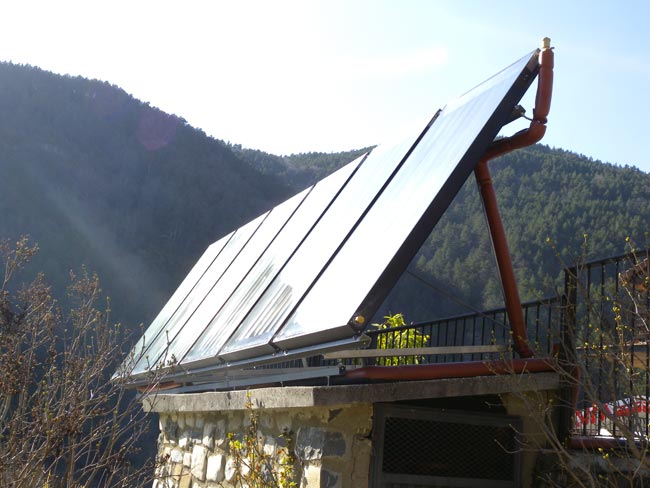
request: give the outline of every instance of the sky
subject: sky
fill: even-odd
[[[120,87],[137,98],[176,115],[215,138],[280,155],[310,151],[337,152],[387,142],[422,128],[438,108],[538,47],[543,37],[550,37],[555,48],[555,86],[545,143],[619,165],[632,165],[650,173],[647,120],[650,109],[650,1],[630,0],[616,2],[572,0],[535,2],[517,1],[426,0],[176,1],[155,0],[67,1],[0,0],[0,61],[34,65],[53,72],[103,80]],[[526,96],[523,105],[532,115],[533,96]]]

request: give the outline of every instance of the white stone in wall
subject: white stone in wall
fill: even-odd
[[[176,448],[171,450],[170,455],[170,461],[173,463],[182,463],[183,461],[183,451],[180,449]]]
[[[214,437],[215,445],[221,449],[226,450],[228,441],[226,429],[226,424],[225,420],[221,419],[216,422],[215,426]]]
[[[210,449],[214,449],[215,424],[210,422],[206,422],[203,427],[203,433],[202,444]]]
[[[207,462],[206,479],[209,481],[214,481],[219,482],[225,480],[225,473],[226,459],[224,455],[219,454],[212,456],[208,456]]]
[[[206,468],[207,450],[204,446],[198,445],[194,445],[191,456],[191,474],[201,481],[205,481],[206,477]]]
[[[278,427],[278,431],[286,433],[290,431],[292,426],[292,421],[291,417],[287,414],[281,414],[277,416],[276,421]]]
[[[320,476],[321,466],[309,463],[303,467],[303,482],[302,486],[306,488],[320,488]]]
[[[276,439],[272,436],[267,436],[266,435],[264,444],[263,449],[264,454],[268,456],[275,457],[277,449],[277,443]]]
[[[183,465],[189,468],[191,466],[191,462],[192,454],[189,452],[185,452],[183,456]]]
[[[189,440],[189,433],[186,429],[185,431],[183,431],[179,438],[178,444],[180,448],[184,449],[188,446]]]
[[[243,477],[247,476],[250,472],[250,468],[248,464],[244,463],[242,463],[240,467],[240,472]]]
[[[229,457],[226,462],[224,473],[226,482],[232,482],[234,479],[237,471],[236,467],[236,463],[234,459],[235,458]]]

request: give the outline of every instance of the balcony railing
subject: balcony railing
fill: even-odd
[[[513,356],[513,345],[507,313],[505,307],[483,312],[464,314],[437,320],[410,324],[399,327],[370,330],[365,333],[372,338],[371,348],[377,348],[379,344],[411,344],[416,343],[421,347],[439,349],[435,354],[422,354],[416,357],[417,364],[426,364],[471,361],[480,361]],[[531,343],[540,356],[549,355],[554,344],[560,336],[560,299],[554,297],[523,304],[525,322]],[[382,364],[382,358],[365,359],[368,365]],[[493,348],[487,347],[485,352],[481,352],[481,346],[497,346]],[[406,355],[403,362],[413,364]]]
[[[590,262],[565,270],[567,306],[565,317],[567,349],[575,352],[568,359],[576,364],[581,374],[578,383],[576,413],[573,428],[577,434],[599,436],[649,438],[650,430],[649,402],[650,394],[650,300],[648,274],[648,250]]]
[[[537,357],[553,358],[563,379],[562,399],[566,407],[565,428],[574,434],[594,436],[650,438],[650,284],[648,258],[650,252],[646,250],[584,263],[565,270],[565,289],[562,296],[550,297],[522,304],[529,342]],[[369,327],[365,332],[371,339],[370,349],[398,349],[393,357],[364,357],[360,354],[351,354],[356,358],[325,359],[321,356],[270,366],[275,367],[326,366],[364,366],[410,364],[429,364],[515,358],[515,354],[506,308],[487,311],[381,329]]]
[[[523,304],[527,334],[537,357],[558,357],[558,370],[566,376],[564,394],[573,414],[569,422],[575,434],[618,437],[631,434],[637,437],[650,438],[650,302],[647,250],[589,262],[565,270],[565,291],[562,297],[551,297]],[[372,339],[371,349],[388,344],[416,345],[421,348],[437,349],[435,354],[399,356],[399,364],[426,364],[510,358],[514,356],[512,340],[506,310],[502,308],[484,312],[467,314],[437,320],[366,332]],[[388,364],[384,358],[346,359],[345,364],[379,365]],[[478,352],[482,346],[496,346],[485,352]]]

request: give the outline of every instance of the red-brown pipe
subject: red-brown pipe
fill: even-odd
[[[618,449],[627,447],[627,439],[622,438],[591,436],[573,436],[568,439],[567,446],[570,449],[588,450],[611,449]]]
[[[495,193],[486,159],[480,161],[475,170],[475,175],[483,203],[502,285],[505,304],[513,336],[514,348],[521,358],[533,357],[533,352],[529,345],[523,313],[505,232],[499,212]]]
[[[508,374],[520,374],[526,372],[534,373],[539,372],[551,372],[557,370],[557,366],[551,359],[536,358],[532,359],[522,359],[466,362],[397,366],[372,366],[344,371],[343,376],[348,379],[379,380],[420,380],[485,376]]]
[[[488,161],[511,151],[534,144],[543,138],[546,128],[547,117],[550,107],[552,92],[554,56],[550,44],[550,39],[544,38],[543,47],[539,55],[539,70],[536,103],[529,128],[510,137],[495,141],[486,151],[475,169],[475,175],[483,203],[503,289],[506,308],[513,335],[514,348],[521,358],[530,358],[534,354],[529,344],[519,295],[505,232],[500,214],[498,209],[498,205],[488,166]]]

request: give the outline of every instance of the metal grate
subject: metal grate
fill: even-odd
[[[517,486],[518,476],[518,462],[516,434],[519,418],[485,413],[474,413],[390,405],[377,405],[375,417],[375,455],[373,471],[373,486],[384,488],[435,486],[474,486],[511,487]]]

